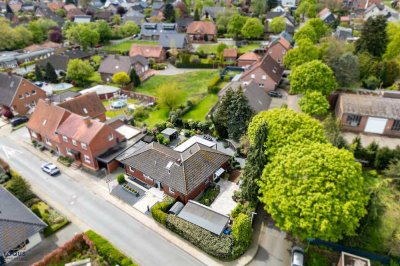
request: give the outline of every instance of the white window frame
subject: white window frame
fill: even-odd
[[[24,99],[24,98],[23,94],[20,94],[19,97],[19,99]]]
[[[81,148],[85,150],[87,150],[87,145],[85,143],[81,143]]]
[[[169,188],[169,193],[171,194],[175,194],[175,192],[171,187],[167,187]]]
[[[68,137],[64,135],[62,137],[64,142],[68,143]]]
[[[90,157],[88,155],[84,155],[84,160],[85,162],[90,164],[91,162]]]
[[[267,76],[266,75],[262,75],[262,80],[266,80],[267,78]]]
[[[111,133],[108,137],[108,141],[112,141],[114,139],[114,135]]]
[[[76,140],[72,139],[72,144],[75,146],[77,146],[77,144]]]
[[[251,78],[255,79],[253,78],[255,78],[255,74],[251,74]]]
[[[136,171],[130,166],[129,167],[129,171],[133,173]]]
[[[52,146],[52,144],[50,140],[46,137],[45,140],[46,144],[50,146]]]
[[[31,95],[36,95],[36,90],[32,90]]]
[[[66,153],[69,155],[73,155],[71,151],[67,146],[66,148]]]
[[[25,97],[30,97],[30,93],[29,92],[25,92]]]

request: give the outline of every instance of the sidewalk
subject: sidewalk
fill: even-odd
[[[144,225],[160,235],[170,242],[183,250],[201,262],[206,265],[247,265],[254,257],[257,253],[262,221],[256,217],[252,244],[246,253],[237,260],[229,262],[223,262],[206,254],[190,243],[165,228],[149,217],[122,201],[109,194],[107,183],[82,171],[69,168],[57,162],[57,158],[34,148],[30,143],[19,139],[19,143],[28,151],[42,159],[56,164],[62,172],[66,174],[75,181],[81,184],[91,192],[101,196],[106,200],[125,212]],[[74,223],[78,225],[83,229],[91,227],[87,225],[84,225],[80,222],[78,217],[71,215],[69,211],[53,203],[50,199],[46,199],[46,195],[37,195],[42,198],[42,199],[52,203],[55,208],[59,209],[66,214],[70,214],[69,219]]]

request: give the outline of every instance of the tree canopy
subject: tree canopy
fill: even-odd
[[[311,91],[307,93],[299,100],[299,105],[302,111],[307,114],[312,115],[325,115],[328,111],[329,107],[329,103],[324,95],[323,95],[318,91]]]
[[[341,86],[348,86],[353,84],[359,81],[360,75],[359,64],[358,57],[353,54],[349,52],[344,54],[332,61],[330,66],[332,69],[336,78],[336,79]]]
[[[93,29],[92,25],[88,23],[89,24],[74,24],[67,29],[65,34],[68,40],[73,43],[81,45],[83,49],[87,49],[88,47],[92,47],[100,42],[100,35],[97,31]]]
[[[161,106],[170,110],[172,110],[176,108],[180,104],[183,102],[182,93],[177,84],[175,83],[171,83],[173,84],[162,84],[159,88],[157,94],[158,101],[160,105]]]
[[[286,28],[286,26],[285,17],[281,16],[280,17],[276,17],[272,19],[272,20],[268,26],[269,30],[274,33],[279,33],[285,30]]]
[[[297,42],[302,39],[308,39],[312,41],[313,43],[317,43],[318,41],[317,35],[313,27],[309,25],[305,25],[299,29],[294,35],[293,39]]]
[[[361,218],[367,213],[365,207],[368,200],[364,190],[364,182],[361,172],[361,165],[356,162],[352,153],[344,149],[338,149],[330,144],[314,143],[299,143],[295,145],[289,145],[281,149],[271,162],[265,168],[260,185],[261,200],[265,205],[266,211],[271,214],[277,226],[283,230],[291,232],[295,236],[305,239],[309,237],[318,238],[329,241],[337,241],[346,236],[350,236],[355,234]]]
[[[252,0],[251,3],[250,8],[253,13],[260,15],[260,14],[264,14],[267,10],[267,1],[265,0]]]
[[[319,59],[319,50],[317,46],[308,38],[306,38],[298,41],[296,47],[294,48],[289,50],[284,57],[284,62],[285,66],[289,68],[293,68],[302,64],[308,62]]]
[[[385,17],[380,15],[373,18],[373,17],[368,18],[364,24],[362,29],[360,38],[356,42],[356,51],[359,52],[366,51],[372,55],[377,57],[381,57],[385,53],[388,41],[387,30],[386,32],[387,21]]]
[[[125,85],[129,83],[131,81],[130,78],[127,73],[123,72],[118,72],[113,75],[112,80],[115,83],[121,85]]]
[[[299,142],[317,142],[326,143],[327,141],[323,128],[319,121],[303,113],[299,113],[287,108],[277,108],[262,112],[261,112],[253,117],[248,128],[248,134],[251,144],[254,145],[259,127],[264,123],[268,123],[268,138],[265,144],[266,154],[269,156],[273,156],[281,148],[287,145],[292,145]]]
[[[241,30],[241,35],[246,38],[252,39],[259,38],[264,32],[264,27],[260,20],[257,18],[248,18],[245,23],[242,29]]]
[[[290,93],[302,93],[304,94],[310,91],[318,91],[325,95],[329,95],[336,90],[337,86],[336,80],[334,76],[333,71],[325,64],[318,60],[313,60],[313,61],[305,63],[295,68],[290,74],[289,79],[291,84]]]
[[[67,71],[67,73],[66,78],[70,80],[74,80],[77,84],[81,86],[85,84],[94,73],[94,70],[89,61],[85,61],[78,59],[73,59],[68,62]]]
[[[400,23],[397,23],[389,22],[386,29],[388,38],[388,44],[384,56],[385,59],[394,59],[400,56]]]
[[[227,25],[227,32],[232,35],[232,36],[237,37],[240,35],[242,29],[246,22],[247,19],[248,18],[239,14],[234,14],[230,19]]]
[[[314,0],[301,0],[300,3],[297,8],[295,13],[296,17],[301,18],[303,21],[306,15],[308,18],[312,18],[316,16],[317,10],[316,1]]]
[[[165,7],[164,12],[165,21],[167,22],[174,23],[176,19],[175,15],[175,11],[173,5],[169,3],[167,3]]]

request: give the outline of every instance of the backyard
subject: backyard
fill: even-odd
[[[217,50],[218,44],[202,44],[204,45],[199,45],[196,50],[198,52],[202,51],[206,54],[217,54]],[[238,53],[241,54],[252,51],[258,48],[260,48],[260,43],[258,42],[252,42],[248,44],[240,47],[238,49]],[[228,48],[232,48],[234,46],[228,46]]]
[[[112,118],[121,115],[128,115],[130,114],[128,110],[127,111],[127,107],[119,109],[111,109],[110,104],[111,106],[111,101],[109,100],[103,100],[102,102],[106,109],[106,115],[108,118]],[[137,104],[138,102],[138,100],[132,99],[128,99],[128,105],[131,104]]]
[[[128,41],[122,42],[118,44],[108,45],[103,47],[102,50],[109,52],[125,53],[129,51],[133,43],[134,44],[153,45],[157,45],[160,43],[153,41],[147,41],[135,40],[132,40]]]

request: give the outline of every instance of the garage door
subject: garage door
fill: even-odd
[[[387,121],[387,119],[373,117],[369,117],[364,131],[366,132],[373,133],[382,134],[384,131]]]

